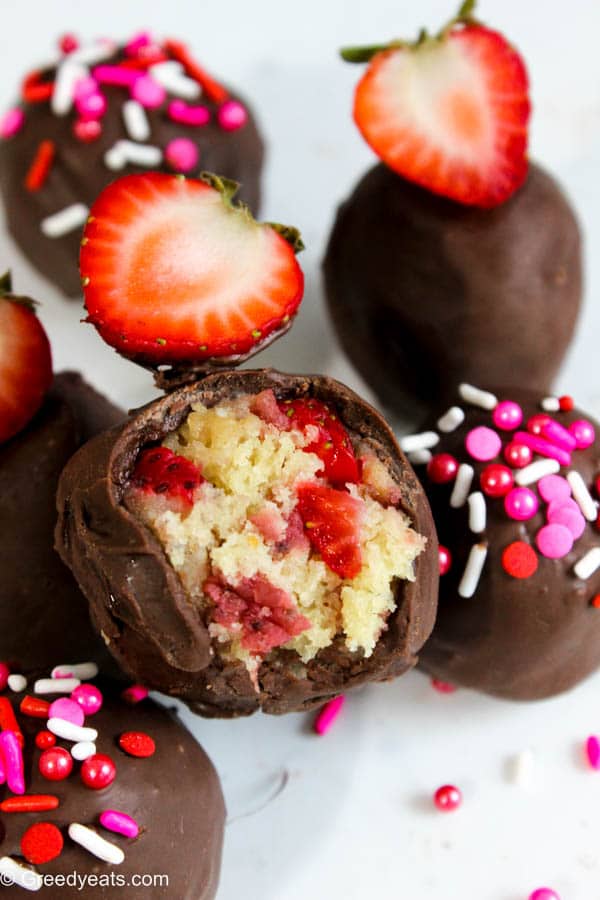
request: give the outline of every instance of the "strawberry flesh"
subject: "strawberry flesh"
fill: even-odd
[[[194,492],[204,481],[199,468],[187,459],[176,454],[167,447],[156,447],[143,450],[138,459],[131,478],[131,486],[144,492],[163,496],[167,498],[178,498],[190,505],[194,503]]]
[[[303,522],[306,534],[311,544],[319,553],[329,568],[343,579],[354,579],[359,573],[362,566],[360,539],[361,524],[364,508],[362,502],[354,498],[344,491],[311,483],[306,483],[298,487],[298,510]]]
[[[302,399],[285,401],[278,406],[287,417],[291,426],[304,432],[311,427],[317,429],[318,435],[303,450],[316,454],[324,462],[324,475],[334,484],[356,483],[360,481],[360,469],[348,433],[335,414],[324,404],[316,399]]]

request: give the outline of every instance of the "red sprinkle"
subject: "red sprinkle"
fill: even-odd
[[[50,703],[37,697],[27,695],[22,700],[20,706],[20,710],[22,714],[36,718],[47,719]]]
[[[38,732],[35,738],[36,746],[40,749],[44,750],[48,749],[52,747],[56,744],[56,737],[51,731],[43,730]]]
[[[11,796],[0,803],[0,811],[6,813],[37,812],[47,811],[56,809],[59,805],[59,798],[53,795],[47,795],[39,794],[35,795]]]
[[[108,786],[113,782],[116,775],[116,768],[112,759],[106,755],[102,754],[94,754],[86,759],[83,763],[80,772],[83,783],[89,788],[95,790],[100,790]]]
[[[79,46],[79,42],[75,35],[68,33],[60,37],[59,44],[59,48],[63,54],[69,54],[75,51]]]
[[[458,469],[458,462],[455,457],[447,453],[441,453],[433,455],[427,466],[427,474],[430,480],[436,484],[444,484],[453,481],[456,477]]]
[[[434,689],[440,693],[448,694],[456,691],[456,688],[453,684],[433,678],[431,680],[431,684]]]
[[[42,188],[49,174],[55,155],[55,145],[53,141],[49,140],[42,140],[38,147],[35,156],[25,177],[25,188],[31,192],[36,192]]]
[[[0,696],[0,731],[9,730],[14,732],[21,747],[24,747],[24,738],[16,719],[12,705],[8,699]]]
[[[73,133],[77,139],[84,143],[90,143],[96,140],[101,136],[102,130],[102,125],[98,120],[94,119],[85,120],[83,119],[77,119],[73,125]]]
[[[0,691],[4,691],[7,686],[8,682],[8,678],[10,674],[10,667],[4,662],[0,662]]]
[[[592,600],[591,603],[592,606],[597,609],[600,609],[600,594],[596,594]]]
[[[122,692],[121,697],[125,702],[131,705],[134,705],[147,698],[149,693],[148,689],[140,685],[134,684],[127,688]]]
[[[565,412],[572,411],[574,407],[574,401],[572,397],[568,395],[564,395],[559,398],[559,402],[560,410]]]
[[[438,810],[445,812],[450,812],[459,808],[462,802],[462,795],[460,791],[457,787],[450,785],[444,785],[435,792],[434,798],[434,802]]]
[[[439,555],[439,572],[440,576],[447,574],[451,567],[452,563],[452,557],[449,549],[442,545],[439,545],[438,551]]]
[[[534,549],[528,544],[522,541],[515,541],[506,547],[502,554],[502,565],[505,571],[511,576],[520,579],[525,579],[530,577],[537,571],[538,565],[538,558]]]
[[[63,837],[57,826],[48,822],[39,822],[27,828],[21,839],[21,851],[26,860],[32,864],[44,864],[56,858],[61,854],[63,847]]]
[[[24,78],[22,85],[22,96],[23,100],[29,103],[47,102],[51,98],[54,88],[54,81],[46,82],[42,82],[43,73],[39,70],[34,70]]]
[[[42,776],[51,781],[61,781],[68,777],[71,773],[73,766],[73,759],[70,753],[62,747],[53,747],[44,751],[41,755],[38,764],[39,770]]]
[[[146,758],[151,756],[155,753],[156,747],[155,742],[147,733],[131,731],[122,734],[119,739],[119,746],[129,755],[140,758]]]
[[[187,75],[198,82],[209,99],[218,104],[220,104],[227,100],[229,95],[225,88],[211,77],[193,58],[184,44],[175,40],[167,40],[165,43],[165,48],[174,59],[181,63],[186,71]]]

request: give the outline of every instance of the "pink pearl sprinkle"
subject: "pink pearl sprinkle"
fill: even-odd
[[[493,421],[497,428],[504,430],[514,430],[520,425],[523,419],[523,413],[521,407],[515,401],[502,401],[497,404],[492,415]]]
[[[545,887],[541,887],[532,892],[527,900],[560,900],[559,895],[553,890],[549,888]]]
[[[166,97],[166,91],[162,86],[149,75],[142,75],[134,80],[130,87],[131,96],[146,108],[155,108],[160,106],[164,101]]]
[[[600,740],[597,736],[593,735],[588,738],[586,744],[586,752],[589,764],[592,768],[597,770],[600,769]]]
[[[545,438],[560,447],[568,451],[572,451],[576,446],[576,441],[573,435],[557,422],[551,419],[541,427],[541,436]]]
[[[504,502],[505,511],[510,518],[520,521],[524,521],[531,518],[537,513],[539,505],[538,499],[531,489],[524,487],[518,487],[511,490],[506,496]]]
[[[200,154],[197,146],[191,139],[182,137],[171,140],[167,145],[165,149],[165,157],[169,165],[176,171],[187,173],[196,167],[198,163]]]
[[[571,488],[567,480],[561,476],[557,475],[546,475],[537,482],[537,486],[539,493],[543,500],[549,503],[554,500],[568,499],[571,495]]]
[[[101,65],[93,69],[93,76],[97,82],[113,85],[127,87],[133,84],[138,78],[142,77],[139,71],[135,69],[122,66]]]
[[[102,826],[108,830],[123,835],[134,840],[139,834],[139,827],[136,821],[126,814],[117,810],[110,809],[100,813],[99,820]]]
[[[103,696],[100,690],[96,686],[89,684],[80,684],[71,694],[71,699],[77,703],[81,708],[86,716],[95,714],[101,709],[103,702]]]
[[[68,698],[60,698],[51,703],[48,712],[48,718],[57,718],[71,723],[77,726],[82,726],[85,719],[85,713],[81,706],[73,700]]]
[[[593,425],[587,420],[575,420],[569,427],[569,431],[575,439],[577,449],[585,449],[593,444],[595,440],[595,430]]]
[[[515,441],[528,447],[535,452],[545,457],[554,459],[564,466],[570,466],[571,462],[571,454],[567,451],[557,446],[551,442],[541,437],[525,432],[516,432],[514,437]]]
[[[317,715],[314,724],[314,731],[320,735],[325,735],[331,728],[335,720],[340,714],[345,701],[344,694],[334,698],[323,706]]]
[[[197,127],[206,125],[210,120],[210,110],[206,107],[201,105],[191,106],[181,100],[174,100],[169,104],[168,111],[168,115],[173,121],[191,126]]]
[[[228,100],[221,105],[218,110],[217,115],[218,122],[221,128],[227,131],[231,131],[239,129],[247,122],[248,116],[246,109],[239,101],[233,100]]]
[[[536,535],[536,544],[541,554],[547,558],[554,559],[558,559],[562,558],[568,554],[572,548],[573,544],[573,536],[568,528],[564,525],[551,523],[541,528]]]
[[[25,115],[22,109],[17,107],[9,110],[7,112],[3,117],[0,123],[0,136],[3,138],[8,138],[17,134],[23,126],[25,121]]]
[[[136,684],[129,687],[122,692],[121,696],[124,701],[132,705],[142,701],[148,697],[149,692],[147,688]]]
[[[10,674],[10,669],[8,665],[4,662],[0,662],[0,691],[4,691],[7,686],[8,682],[8,678]]]
[[[107,101],[103,94],[96,92],[79,97],[75,99],[75,105],[80,118],[85,121],[90,120],[97,120],[105,115],[107,107]]]
[[[479,461],[488,461],[494,459],[500,451],[502,446],[502,442],[500,436],[493,430],[485,426],[480,426],[471,430],[467,435],[465,441],[465,445],[468,452],[473,458]]]
[[[547,518],[550,524],[558,524],[563,525],[568,528],[571,533],[574,540],[580,539],[586,527],[586,521],[580,511],[567,506],[562,506],[553,510],[552,516]]]

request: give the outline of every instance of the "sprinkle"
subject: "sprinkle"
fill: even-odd
[[[506,547],[502,554],[502,565],[507,574],[514,578],[523,579],[531,577],[537,571],[538,565],[538,556],[530,545],[522,541],[515,541]]]
[[[51,678],[73,678],[85,681],[95,678],[99,673],[98,665],[94,662],[86,662],[77,664],[65,664],[57,666],[51,671]]]
[[[59,737],[73,742],[90,741],[95,741],[98,736],[97,730],[89,727],[82,727],[59,718],[49,718],[47,726],[50,731]]]
[[[422,449],[429,449],[435,446],[439,441],[439,435],[435,432],[429,430],[424,432],[408,435],[400,439],[400,448],[406,453]]]
[[[122,863],[125,857],[123,851],[117,846],[107,841],[92,829],[77,823],[72,823],[68,829],[69,837],[75,842],[103,861],[117,865]]]
[[[454,693],[456,689],[455,685],[447,682],[442,681],[438,679],[432,678],[431,683],[432,687],[438,692],[443,694],[447,694]]]
[[[99,90],[93,92],[81,95],[76,97],[75,104],[77,112],[80,118],[85,121],[92,120],[96,121],[105,115],[108,106],[106,98]]]
[[[514,486],[514,479],[512,471],[505,465],[498,463],[493,463],[486,466],[480,473],[480,485],[485,495],[494,498],[504,497]]]
[[[591,602],[591,604],[594,608],[599,609],[600,609],[600,594],[596,594],[593,598]]]
[[[228,94],[225,88],[210,76],[193,58],[184,44],[178,41],[168,39],[165,43],[165,49],[173,58],[181,62],[187,74],[192,78],[199,83],[202,89],[206,94],[209,99],[218,104],[224,103],[228,98]]]
[[[574,566],[574,571],[577,577],[583,580],[587,580],[600,566],[600,547],[595,547],[588,551]]]
[[[341,711],[345,702],[345,695],[340,695],[327,702],[318,713],[315,719],[313,727],[315,732],[320,735],[324,735],[330,730]]]
[[[118,742],[121,749],[129,755],[139,758],[147,758],[151,756],[155,753],[156,747],[154,740],[147,734],[143,732],[129,731],[131,732],[124,732],[119,738]]]
[[[50,172],[55,156],[55,145],[53,141],[49,140],[42,140],[39,145],[32,162],[25,177],[24,183],[27,190],[31,192],[35,192],[41,189],[45,183]]]
[[[101,813],[99,817],[100,824],[106,829],[116,833],[121,834],[131,839],[135,839],[139,834],[139,827],[136,821],[126,814],[117,810],[109,809]]]
[[[98,139],[102,132],[102,126],[100,122],[93,119],[88,120],[78,119],[73,124],[73,133],[78,140],[84,143],[90,143]]]
[[[22,699],[20,706],[20,710],[22,714],[36,718],[47,719],[50,704],[48,702],[32,696],[27,696]]]
[[[451,496],[449,501],[452,508],[461,508],[467,501],[474,475],[474,471],[473,467],[463,462],[459,467]]]
[[[71,699],[80,705],[86,716],[96,714],[101,708],[103,704],[103,696],[101,692],[96,686],[88,684],[82,684],[71,693]]]
[[[50,749],[56,745],[56,736],[47,730],[43,730],[38,732],[35,738],[36,748],[43,750]]]
[[[51,678],[47,679],[39,679],[34,684],[34,694],[65,694],[70,693],[80,685],[80,680],[76,678]]]
[[[187,104],[181,100],[173,100],[168,107],[168,114],[170,119],[176,122],[194,127],[199,127],[207,125],[210,120],[210,110],[205,106],[200,105],[192,106]]]
[[[138,684],[134,684],[127,688],[122,692],[121,697],[125,702],[131,705],[134,705],[142,701],[147,698],[149,693],[148,689]]]
[[[90,741],[80,741],[73,745],[71,749],[71,754],[73,758],[79,761],[84,761],[89,757],[96,754],[96,744]]]
[[[594,443],[595,439],[595,430],[592,424],[586,420],[575,420],[569,427],[569,431],[575,440],[577,449],[586,449]]]
[[[483,493],[478,491],[468,495],[469,517],[469,527],[472,532],[476,534],[482,533],[486,527],[486,505]]]
[[[8,678],[8,686],[11,691],[16,692],[21,692],[25,690],[27,686],[27,679],[23,675],[19,674],[11,674]]]
[[[142,75],[134,80],[130,87],[130,91],[132,99],[136,100],[144,107],[153,109],[162,105],[166,98],[166,94],[165,90],[161,85],[148,75]]]
[[[110,785],[114,780],[116,776],[116,766],[112,759],[106,755],[97,753],[87,758],[83,763],[80,772],[80,776],[82,781],[85,786],[92,790],[101,790]]]
[[[407,457],[412,465],[425,465],[429,463],[432,458],[432,454],[430,450],[426,449],[422,449],[407,453]]]
[[[525,749],[519,753],[511,760],[510,771],[510,780],[515,784],[521,787],[526,787],[530,786],[533,778],[534,762],[534,756],[531,749]]]
[[[52,113],[57,116],[64,116],[68,114],[72,107],[75,96],[75,90],[77,83],[86,77],[88,73],[86,68],[73,59],[73,56],[71,56],[58,66],[55,78],[54,86],[50,103]]]
[[[102,65],[94,68],[92,72],[92,76],[98,83],[126,87],[130,87],[140,75],[137,70],[117,65]]]
[[[521,469],[516,473],[515,478],[516,483],[521,486],[529,485],[547,477],[551,477],[560,470],[560,465],[556,459],[545,459],[543,460],[538,460]]]
[[[499,453],[502,447],[502,441],[497,432],[485,426],[479,426],[471,430],[466,436],[465,443],[466,448],[471,457],[479,461],[489,461],[495,458]]]
[[[14,730],[5,730],[0,733],[0,754],[4,762],[7,784],[12,793],[20,795],[25,793],[24,765],[23,761],[22,748]]]
[[[223,130],[231,132],[237,130],[245,125],[248,120],[248,114],[246,108],[238,100],[228,100],[219,107],[217,114],[217,118],[219,125]]]
[[[566,500],[571,498],[571,487],[566,479],[556,474],[550,473],[539,479],[538,484],[538,491],[543,500],[549,503],[553,501]],[[553,462],[557,467],[557,463],[553,461],[548,461],[548,466]]]
[[[125,127],[129,136],[132,140],[144,142],[149,139],[151,131],[147,116],[143,106],[135,100],[130,99],[123,104],[122,113]]]
[[[194,169],[198,164],[200,153],[198,146],[190,138],[180,137],[172,140],[165,146],[165,159],[172,169],[179,172],[187,173]]]
[[[21,864],[11,857],[4,856],[0,858],[0,882],[5,885],[7,880],[16,885],[30,891],[39,891],[43,885],[43,879],[41,875],[35,871]]]
[[[104,157],[104,161],[108,168],[115,170],[122,169],[128,164],[141,165],[139,166],[151,167],[159,165],[162,160],[162,152],[159,147],[146,144],[140,144],[127,140],[119,140],[107,151]]]
[[[560,900],[559,895],[553,890],[549,888],[545,887],[541,887],[532,892],[527,900]]]
[[[541,435],[548,440],[565,450],[570,452],[576,448],[576,441],[574,436],[566,429],[556,421],[551,419],[543,425],[541,429]]]
[[[527,422],[527,431],[534,435],[541,436],[542,428],[551,421],[551,417],[545,414],[541,414],[537,413],[530,417]]]
[[[452,563],[452,557],[448,548],[440,544],[438,548],[439,572],[440,576],[447,574],[451,567]]]
[[[147,47],[152,41],[152,34],[146,30],[135,35],[125,46],[125,52],[127,56],[136,56],[142,48]]]
[[[46,863],[56,858],[61,854],[63,847],[63,837],[58,827],[52,823],[46,822],[39,822],[30,826],[22,835],[20,844],[22,854],[29,863],[38,865]]]
[[[563,411],[572,411],[574,407],[574,402],[573,398],[569,395],[563,395],[559,398],[560,410]]]
[[[63,54],[70,54],[79,48],[79,41],[75,35],[67,33],[60,38],[58,44],[59,48]]]
[[[564,525],[553,522],[541,528],[536,535],[536,544],[539,550],[545,558],[556,559],[564,558],[571,551],[573,544],[573,535],[569,529]]]
[[[59,798],[53,795],[39,794],[33,795],[25,795],[7,798],[0,803],[0,812],[7,813],[40,812],[53,810],[59,807]]]
[[[69,777],[73,769],[73,759],[67,750],[61,747],[54,746],[43,751],[38,760],[38,768],[41,775],[48,780],[55,782],[61,781]]]
[[[571,487],[573,497],[585,518],[590,522],[594,522],[597,519],[598,511],[596,504],[586,486],[580,473],[576,471],[570,471],[567,475],[567,480]]]
[[[479,543],[472,546],[469,555],[461,581],[458,588],[458,592],[460,596],[467,599],[473,596],[477,588],[485,562],[488,550],[487,543]]]
[[[547,397],[542,400],[540,405],[543,410],[547,412],[558,412],[561,408],[559,399],[555,397]]]
[[[6,782],[6,772],[3,759],[1,755],[0,756],[0,785],[4,785]]]
[[[589,764],[592,768],[596,770],[600,769],[600,740],[597,736],[593,735],[586,740],[586,752]]]
[[[543,456],[557,460],[561,465],[568,466],[571,464],[571,454],[551,442],[539,436],[525,432],[516,432],[515,437],[515,442],[527,446],[533,451]]]
[[[188,100],[195,100],[200,96],[201,90],[197,81],[186,76],[184,73],[182,64],[178,61],[174,60],[169,60],[151,66],[148,71],[151,76],[166,90],[175,96]]]
[[[457,787],[450,785],[444,785],[436,790],[434,797],[434,802],[437,809],[442,812],[452,812],[459,808],[462,802],[462,796],[461,792]]]
[[[493,411],[492,419],[497,428],[508,431],[516,429],[521,423],[523,419],[523,412],[521,407],[514,401],[507,400],[499,402]]]
[[[586,524],[586,520],[580,512],[578,508],[574,509],[567,505],[553,508],[552,513],[549,513],[547,517],[549,523],[562,525],[568,528],[575,540],[579,539],[585,530]]]
[[[512,441],[505,446],[503,453],[504,458],[512,468],[523,468],[532,462],[533,456],[532,450],[523,444]]]
[[[458,472],[459,464],[456,458],[448,453],[440,453],[433,455],[427,466],[427,476],[434,484],[445,484],[454,481]]]
[[[105,39],[82,46],[70,54],[70,60],[88,66],[94,65],[112,56],[117,48],[114,42]]]
[[[7,687],[8,683],[8,678],[10,674],[10,669],[8,665],[4,662],[0,662],[0,691],[2,691]]]
[[[464,383],[459,385],[459,393],[461,397],[465,402],[483,409],[491,411],[496,407],[498,400],[494,394],[477,388],[477,387]]]
[[[83,203],[75,203],[45,218],[41,222],[41,228],[42,232],[46,237],[53,238],[58,238],[82,226],[86,221],[89,210]]]
[[[0,136],[5,139],[15,136],[22,128],[25,122],[25,114],[21,108],[16,107],[7,111],[0,121]]]
[[[465,414],[461,407],[456,406],[452,406],[438,419],[437,424],[438,429],[444,433],[451,433],[458,427],[461,425],[465,418]]]
[[[44,73],[38,70],[35,70],[27,75],[24,79],[22,85],[22,97],[25,102],[30,103],[39,103],[49,101],[53,92],[54,82],[43,82]]]
[[[14,732],[17,735],[20,745],[24,747],[24,739],[17,721],[15,715],[13,707],[10,701],[4,697],[0,697],[0,729]]]
[[[54,701],[50,706],[48,716],[50,719],[57,718],[69,722],[77,726],[82,726],[85,719],[85,714],[83,708],[75,701],[69,698],[63,697]]]

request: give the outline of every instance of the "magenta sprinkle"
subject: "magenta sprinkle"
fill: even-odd
[[[0,755],[3,759],[8,787],[13,793],[21,795],[25,793],[24,767],[22,751],[18,738],[14,731],[10,730],[5,730],[0,733]]]
[[[4,691],[7,686],[8,682],[8,678],[10,674],[10,669],[8,665],[4,662],[0,662],[0,691]]]
[[[100,813],[99,820],[102,826],[108,830],[123,835],[134,840],[139,834],[139,827],[135,820],[126,814],[117,810],[110,809]]]
[[[124,701],[133,705],[147,698],[149,693],[148,689],[140,685],[135,684],[126,689],[122,692],[121,696]]]
[[[81,726],[84,724],[85,716],[84,710],[75,700],[64,697],[56,700],[51,703],[48,712],[48,718],[57,718],[71,723],[77,726]]]
[[[526,487],[518,487],[513,489],[505,496],[504,503],[505,511],[509,517],[518,521],[525,521],[531,518],[537,513],[539,505],[538,498],[532,490]]]
[[[323,706],[317,715],[314,724],[314,731],[320,735],[325,735],[332,727],[334,722],[339,715],[345,702],[345,696],[341,695],[334,698]]]
[[[77,81],[74,91],[74,96],[76,100],[80,98],[86,97],[99,91],[99,86],[97,81],[91,76],[88,76]]]
[[[479,461],[489,461],[495,458],[499,453],[502,447],[502,442],[500,436],[493,430],[485,426],[480,426],[471,430],[467,435],[465,441],[466,448],[471,457]]]
[[[84,95],[75,99],[75,106],[81,120],[85,121],[101,119],[105,114],[107,109],[107,102],[105,96],[98,91]]]
[[[218,122],[221,128],[227,131],[231,131],[239,129],[247,122],[248,116],[246,109],[239,101],[233,100],[228,100],[219,107],[217,115]]]
[[[138,55],[140,49],[149,45],[152,41],[152,37],[150,33],[146,31],[137,34],[126,44],[125,49],[126,56],[133,57]]]
[[[171,140],[167,145],[165,149],[165,157],[171,168],[178,172],[186,173],[191,171],[197,166],[200,155],[197,145],[188,138],[182,137]]]
[[[564,525],[551,523],[541,528],[536,535],[536,544],[541,554],[547,558],[554,559],[558,559],[562,558],[568,554],[572,548],[574,540],[571,531]]]
[[[548,503],[557,500],[569,499],[571,496],[571,488],[567,480],[561,476],[557,475],[546,475],[537,482],[537,488],[542,499]]]
[[[559,895],[555,891],[551,889],[546,887],[542,887],[537,889],[530,894],[528,900],[560,900]]]
[[[558,524],[567,527],[571,533],[574,540],[580,539],[586,527],[586,521],[579,510],[575,510],[568,506],[561,506],[553,510],[552,514],[547,517],[550,524]]]
[[[545,438],[563,449],[570,452],[576,448],[576,441],[573,435],[566,429],[556,421],[551,419],[543,425],[541,429],[541,436]]]
[[[94,68],[92,73],[95,80],[100,83],[118,86],[128,87],[134,83],[138,78],[142,77],[141,73],[136,69],[123,66],[109,65],[101,65]]]
[[[0,785],[1,785],[5,784],[6,780],[6,771],[4,765],[3,759],[1,753],[0,756]]]
[[[8,138],[17,134],[22,128],[25,121],[25,115],[22,109],[17,107],[9,110],[3,117],[0,123],[0,136],[3,138]]]
[[[528,447],[535,452],[545,457],[554,459],[564,466],[570,466],[571,462],[571,454],[551,442],[541,437],[525,432],[516,432],[515,437],[515,441]]]
[[[174,100],[169,104],[168,111],[168,115],[173,121],[195,127],[205,126],[210,120],[210,110],[206,107],[201,105],[191,106],[181,100]]]
[[[494,409],[492,416],[493,421],[496,427],[502,430],[513,430],[519,427],[523,419],[523,413],[521,407],[515,401],[500,401]]]
[[[95,714],[101,709],[103,702],[103,696],[100,690],[96,686],[89,684],[82,684],[73,690],[70,696],[72,701],[74,701],[82,708],[83,712],[86,716]]]
[[[586,752],[589,764],[592,768],[596,770],[600,769],[600,740],[596,735],[592,735],[587,739],[586,746]]]
[[[593,425],[587,420],[575,420],[569,427],[569,431],[576,441],[576,447],[580,450],[585,449],[593,444],[595,440],[595,430]]]
[[[166,91],[162,86],[149,75],[142,75],[134,80],[130,86],[130,92],[133,99],[137,100],[140,104],[146,108],[155,108],[160,106],[164,101],[166,97]]]

